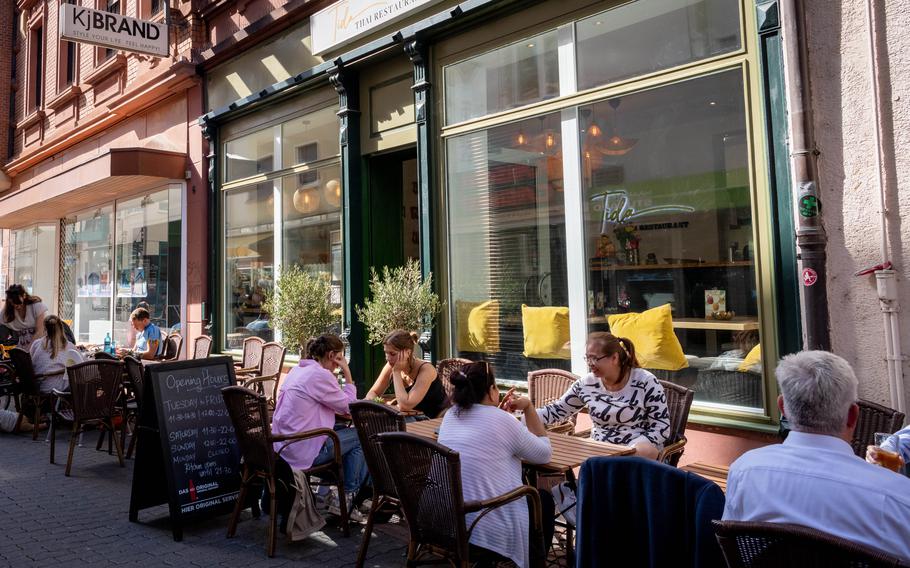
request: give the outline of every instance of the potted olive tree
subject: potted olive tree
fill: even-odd
[[[396,329],[402,329],[423,335],[430,330],[441,308],[439,296],[432,290],[432,273],[423,279],[418,261],[411,259],[404,266],[393,268],[383,267],[381,275],[371,267],[370,290],[372,298],[365,301],[365,305],[355,307],[358,318],[362,321],[366,329],[368,342],[373,345],[379,345],[387,334]]]
[[[331,287],[326,275],[306,271],[296,266],[280,269],[274,290],[267,293],[263,308],[270,314],[271,324],[281,332],[284,344],[303,355],[302,351],[309,339],[330,331],[332,327],[339,325],[339,318],[330,302]]]

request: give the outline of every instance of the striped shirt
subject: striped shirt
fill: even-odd
[[[576,381],[561,398],[537,410],[544,424],[556,424],[564,421],[587,406],[593,425],[591,436],[594,440],[629,446],[642,437],[660,450],[670,435],[670,422],[665,392],[653,374],[641,368],[634,368],[626,385],[619,391],[608,391],[596,375],[589,374]]]
[[[440,429],[438,442],[460,453],[463,496],[465,501],[489,499],[506,493],[522,485],[522,461],[533,463],[547,463],[551,457],[550,441],[546,436],[536,437],[510,414],[493,406],[479,404],[460,412],[457,405],[445,414]],[[471,534],[470,542],[509,558],[521,568],[529,566],[529,520],[526,500],[521,499],[491,511],[479,521]],[[477,512],[465,516],[469,528]]]

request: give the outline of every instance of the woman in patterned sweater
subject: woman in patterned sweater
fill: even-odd
[[[655,459],[670,434],[670,423],[665,394],[662,387],[653,374],[639,367],[633,343],[628,339],[616,337],[609,333],[597,332],[589,335],[585,357],[590,373],[576,381],[560,399],[536,411],[545,424],[561,423],[587,406],[593,423],[591,439],[635,447],[637,456]]]

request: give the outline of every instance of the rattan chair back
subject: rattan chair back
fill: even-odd
[[[851,443],[854,452],[857,456],[865,457],[867,446],[874,444],[874,433],[879,432],[895,432],[902,428],[905,418],[904,413],[867,400],[859,400],[857,403],[859,407],[859,416]]]
[[[243,340],[242,361],[242,368],[247,369],[259,368],[262,360],[263,348],[265,342],[261,337],[251,336]]]
[[[715,533],[729,568],[813,568],[846,567],[867,568],[908,567],[901,560],[884,552],[813,529],[801,526],[778,523],[725,521],[714,521]]]
[[[33,366],[32,359],[30,353],[23,349],[17,347],[9,350],[9,358],[15,370],[18,381],[18,389],[19,393],[29,396],[33,396],[39,394],[39,387]]]
[[[262,351],[259,377],[267,379],[256,384],[256,390],[261,389],[260,393],[266,396],[273,405],[277,402],[277,397],[280,384],[280,378],[286,354],[286,348],[278,342],[270,342],[263,345]]]
[[[468,542],[460,470],[460,458],[458,453],[429,439],[402,432],[378,434],[379,442],[387,461],[398,496],[408,524],[412,542],[435,547],[448,552],[465,561],[468,557]]]
[[[170,333],[165,339],[165,349],[161,359],[164,361],[174,361],[178,360],[182,349],[183,337],[177,333]]]
[[[436,367],[437,371],[437,375],[446,393],[447,397],[451,398],[452,394],[454,390],[454,386],[451,381],[451,375],[456,371],[469,364],[474,362],[464,358],[450,358],[437,361]]]
[[[124,367],[121,361],[92,360],[67,367],[73,413],[76,420],[80,422],[109,419],[115,415],[115,406],[121,393]]]
[[[194,338],[194,348],[192,358],[195,359],[200,359],[209,357],[213,341],[212,337],[206,335],[202,335]]]
[[[397,495],[390,471],[377,437],[381,433],[405,431],[405,418],[400,413],[386,405],[370,401],[359,401],[349,404],[352,420],[358,434],[366,463],[372,479],[373,488],[375,493],[396,497]]]
[[[271,432],[269,415],[265,397],[243,387],[231,386],[222,389],[222,395],[232,422],[244,464],[250,468],[266,472],[270,475],[274,474],[275,456],[270,439]]]
[[[137,406],[141,408],[144,384],[144,368],[141,362],[133,356],[126,356],[123,360],[128,375],[133,388],[133,395],[136,401]]]
[[[548,368],[528,372],[528,391],[531,404],[536,408],[541,408],[554,401],[560,399],[579,378],[576,374],[560,369]],[[573,414],[566,422],[547,427],[551,430],[564,430],[568,432],[574,431],[577,420],[577,414]],[[571,425],[571,427],[562,427],[565,425]]]
[[[685,438],[685,432],[692,403],[694,396],[694,391],[671,382],[662,380],[658,380],[665,392],[670,422],[670,438],[666,440],[666,444],[674,443]],[[681,456],[681,452],[673,456],[671,465],[676,466]]]

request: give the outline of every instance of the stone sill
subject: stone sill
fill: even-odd
[[[47,102],[46,105],[49,109],[55,110],[64,105],[68,102],[82,93],[82,88],[75,84],[73,84],[68,86],[53,99]]]
[[[21,121],[16,125],[17,130],[27,129],[37,123],[41,122],[45,117],[45,111],[41,109],[35,109],[32,113],[28,115]]]
[[[105,62],[99,67],[94,70],[84,79],[85,83],[94,86],[105,78],[114,73],[125,69],[126,65],[126,58],[122,53],[118,53]]]

